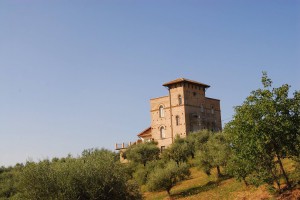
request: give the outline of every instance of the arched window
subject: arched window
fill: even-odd
[[[164,117],[164,107],[161,105],[159,108],[159,117],[161,117],[159,118]]]
[[[162,126],[160,129],[160,135],[162,139],[165,138],[165,128]]]
[[[178,126],[180,123],[180,119],[178,115],[176,117],[176,125]]]
[[[200,108],[201,110],[201,112],[204,112],[204,108],[202,103]]]
[[[180,95],[178,95],[178,104],[181,105],[182,105],[182,96]]]
[[[211,106],[211,114],[214,114],[214,108],[215,107]]]

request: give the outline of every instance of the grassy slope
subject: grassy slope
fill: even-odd
[[[242,182],[237,181],[232,178],[228,179],[224,178],[222,181],[217,181],[216,175],[216,171],[213,171],[211,176],[208,176],[204,173],[200,171],[195,168],[191,168],[191,179],[184,181],[172,188],[171,192],[173,199],[198,200],[230,199],[230,200],[235,199],[276,199],[270,195],[264,185],[258,188],[251,186],[246,187]],[[166,191],[160,192],[145,192],[144,196],[146,200],[151,200],[168,199]],[[286,160],[285,167],[289,171],[294,171],[294,166],[292,162]]]

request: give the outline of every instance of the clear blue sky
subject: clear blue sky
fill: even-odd
[[[217,0],[142,0],[71,1],[59,0],[40,1],[28,0],[1,0],[0,6],[0,165],[13,165],[18,162],[65,156],[69,153],[75,156],[79,154],[85,149],[95,147],[113,149],[115,142],[125,142],[137,140],[136,134],[150,125],[149,99],[168,94],[162,84],[175,78],[184,77],[211,85],[206,96],[221,99],[222,116],[224,124],[233,116],[233,106],[241,104],[250,91],[260,87],[261,71],[266,70],[276,86],[286,83],[292,85],[291,91],[300,90],[300,0],[249,0],[243,1]]]

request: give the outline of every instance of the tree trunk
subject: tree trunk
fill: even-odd
[[[196,158],[195,157],[194,153],[191,153],[192,159]]]
[[[243,181],[244,181],[246,187],[248,187],[249,184],[248,183],[245,178],[246,177],[243,177]]]
[[[209,177],[211,174],[210,170],[205,170],[205,172]]]
[[[217,177],[220,178],[222,176],[219,165],[217,165]]]
[[[170,189],[167,189],[167,192],[170,199],[171,199]]]
[[[291,188],[291,184],[290,183],[287,175],[283,167],[283,165],[281,161],[280,157],[277,152],[276,154],[281,170],[283,175],[286,181],[287,187],[290,188]]]
[[[273,169],[270,170],[275,182],[276,182],[276,183],[278,187],[279,192],[281,193],[280,180],[277,179],[276,174],[273,174],[275,173],[271,170]]]

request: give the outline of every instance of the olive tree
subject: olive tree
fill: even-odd
[[[74,158],[70,157],[52,162],[48,160],[41,161],[37,163],[32,162],[27,163],[20,174],[19,190],[20,190],[22,199],[87,199],[141,199],[139,188],[126,174],[124,166],[118,161],[117,162],[115,153],[105,150],[96,150],[84,151],[82,156],[78,158]]]
[[[295,91],[290,97],[289,90],[290,86],[285,84],[277,88],[271,88],[273,82],[268,77],[266,72],[263,72],[262,80],[263,88],[251,92],[242,105],[235,108],[235,113],[233,119],[225,127],[225,132],[229,134],[235,161],[236,164],[241,164],[242,167],[247,166],[247,171],[241,171],[243,179],[246,173],[251,173],[259,169],[265,174],[271,174],[274,180],[279,183],[278,178],[275,173],[277,165],[280,169],[288,187],[291,186],[288,176],[281,160],[286,157],[299,156],[299,152],[300,116],[300,95],[299,91]]]
[[[130,146],[125,152],[124,154],[125,154],[127,159],[133,162],[143,164],[145,167],[147,162],[158,159],[160,151],[155,142],[145,142],[145,143],[141,143],[134,145]]]
[[[189,156],[192,155],[192,149],[186,139],[180,138],[178,135],[175,139],[174,143],[169,146],[168,148],[163,151],[162,156],[163,159],[168,160],[172,159],[173,160],[179,165],[179,163],[183,162],[187,162]]]
[[[150,174],[147,182],[147,186],[150,191],[158,191],[163,190],[167,191],[167,192],[170,197],[170,191],[172,188],[174,186],[179,182],[188,178],[190,174],[189,168],[187,164],[183,163],[179,165],[174,161],[170,161],[163,166],[159,166]]]
[[[187,136],[186,141],[188,144],[189,148],[192,158],[194,158],[197,151],[202,150],[203,150],[203,146],[208,140],[212,133],[208,130],[205,129],[200,131],[191,133]]]
[[[216,133],[211,133],[208,139],[205,143],[203,143],[201,148],[197,151],[196,158],[196,164],[197,164],[199,168],[203,169],[207,175],[210,175],[210,170],[213,168],[217,168],[217,176],[220,177],[222,176],[221,172],[220,167],[225,166],[226,166],[228,159],[230,155],[230,149],[229,144],[224,134],[220,132]]]

